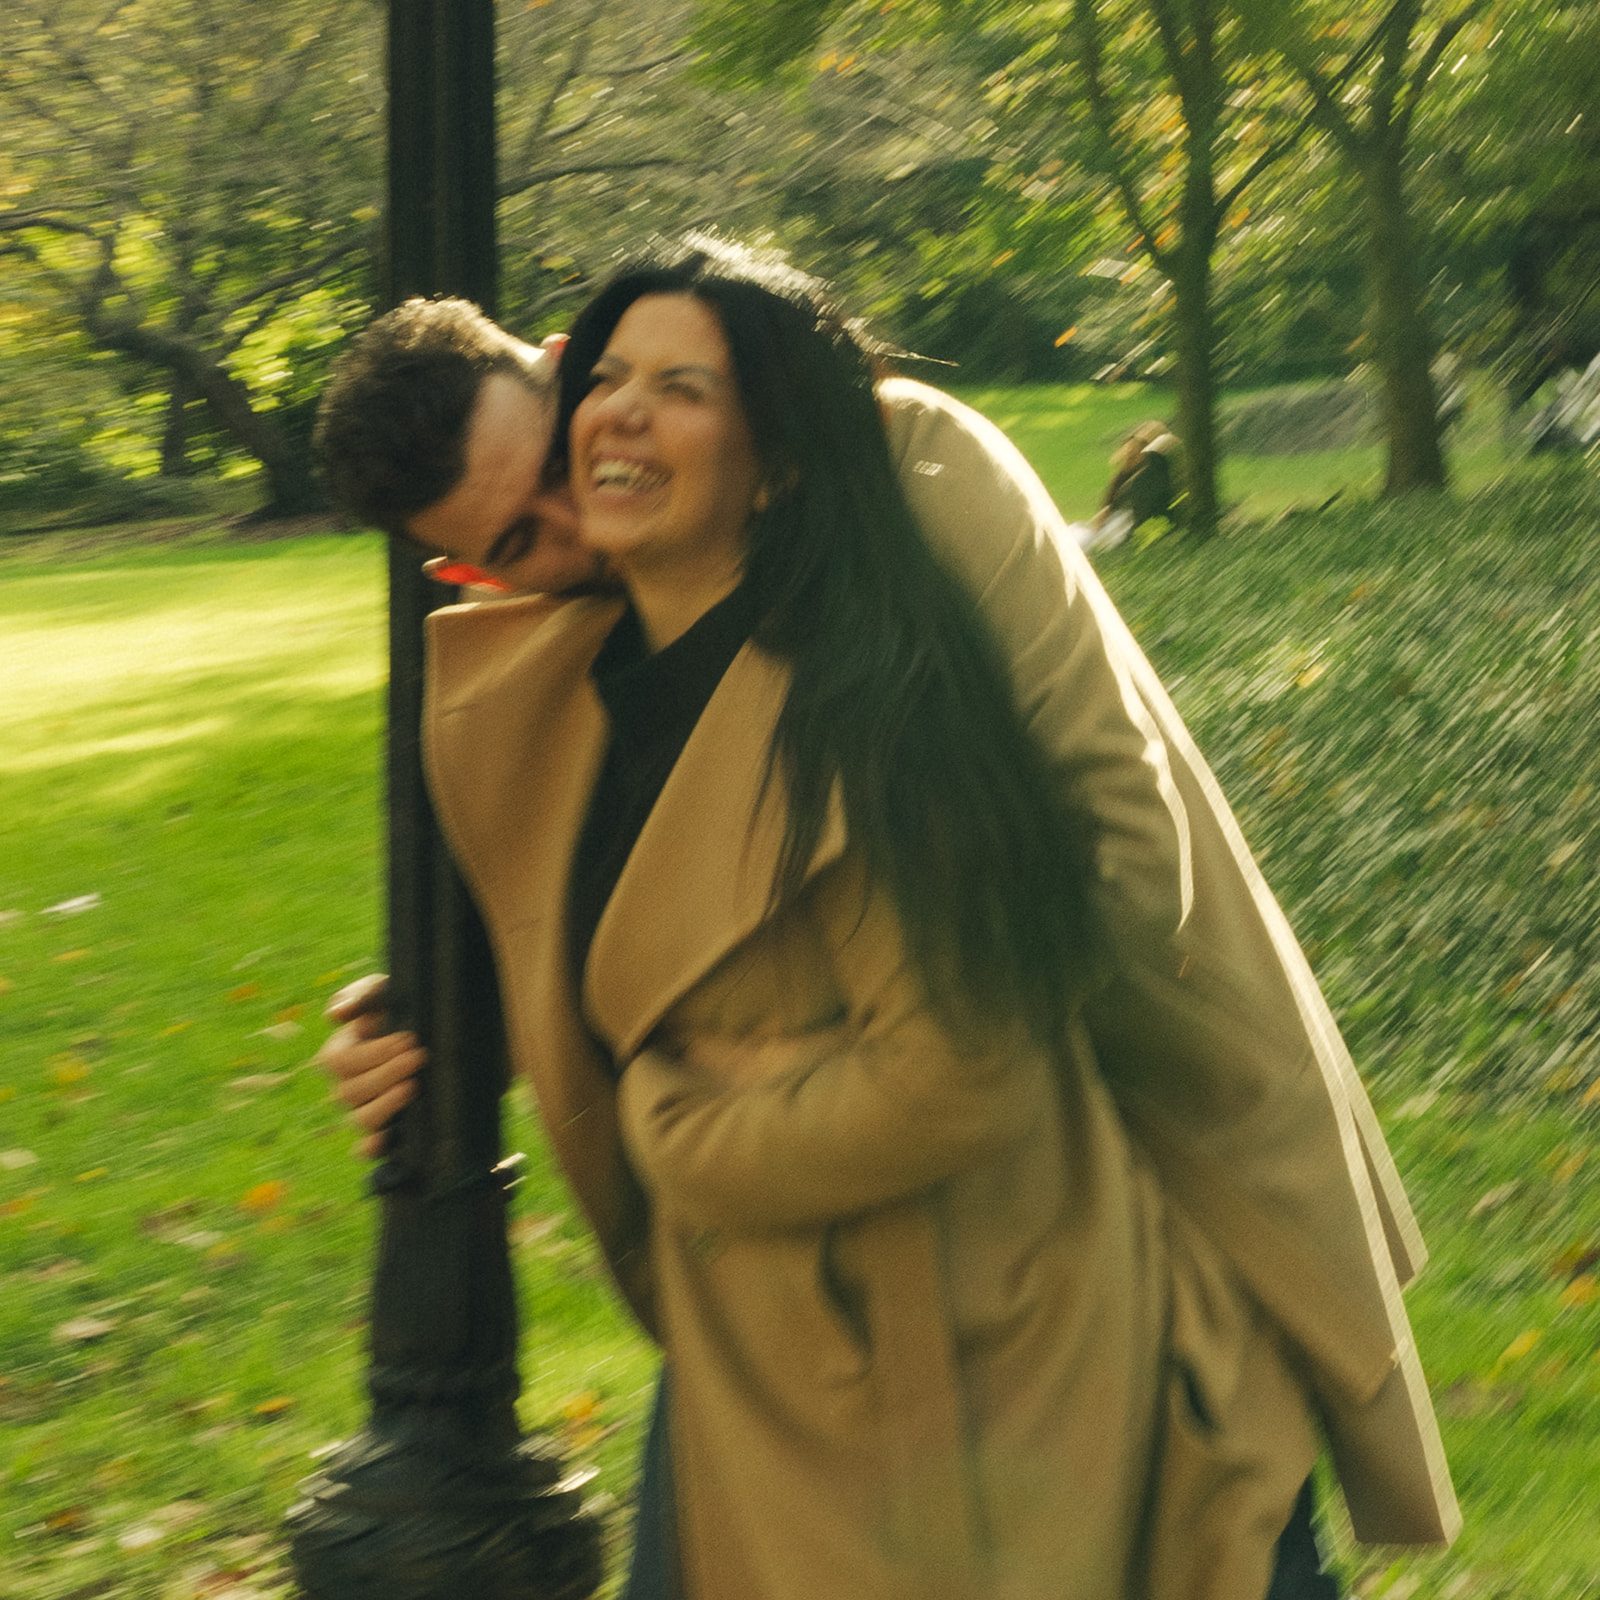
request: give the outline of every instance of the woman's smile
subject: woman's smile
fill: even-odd
[[[605,558],[627,586],[657,647],[735,587],[742,572],[749,522],[761,477],[723,327],[713,309],[688,294],[644,295],[626,309],[590,375],[590,389],[575,411],[571,428],[572,487],[579,506],[583,542]]]

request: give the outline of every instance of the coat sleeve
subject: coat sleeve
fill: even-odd
[[[821,1225],[904,1200],[973,1165],[992,1159],[1026,1134],[1037,1115],[1042,1066],[1021,1027],[954,1031],[932,1013],[903,947],[896,917],[880,895],[851,926],[836,962],[847,1018],[807,1051],[804,1039],[785,1042],[802,1055],[799,1064],[741,1087],[692,1064],[692,1046],[683,1058],[648,1049],[627,1066],[618,1088],[621,1125],[629,1156],[653,1197],[703,1225],[747,1232]]]
[[[1191,908],[1192,882],[1188,818],[1171,770],[1167,746],[1122,657],[1106,644],[1114,610],[1043,486],[1014,445],[987,420],[948,396],[920,384],[895,378],[881,388],[900,483],[931,549],[974,597],[1009,666],[1020,711],[1068,799],[1090,814],[1099,828],[1097,900],[1122,955],[1160,948],[1177,932]]]
[[[1100,902],[1115,943],[1116,977],[1085,1018],[1096,1054],[1130,1131],[1153,1158],[1164,1184],[1221,1243],[1280,1324],[1351,1392],[1368,1392],[1404,1330],[1393,1278],[1408,1279],[1425,1257],[1415,1221],[1369,1102],[1294,937],[1252,859],[1226,801],[1166,693],[1028,464],[997,429],[954,399],[897,379],[882,390],[903,484],[930,545],[975,596],[1011,665],[1020,708],[1071,798],[1088,810],[1101,828]]]

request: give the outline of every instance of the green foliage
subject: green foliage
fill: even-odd
[[[767,83],[793,60],[815,49],[836,6],[834,0],[769,0],[757,7],[735,0],[701,0],[690,40],[703,55],[706,69],[713,79],[724,84]]]

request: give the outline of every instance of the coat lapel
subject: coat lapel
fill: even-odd
[[[786,667],[748,643],[729,668],[693,731],[634,847],[596,931],[585,975],[585,1010],[620,1062],[632,1057],[671,1006],[768,917],[789,813],[781,776],[763,789],[770,739],[790,681]],[[837,793],[808,872],[813,874],[840,856],[846,840],[842,804]]]
[[[430,662],[426,753],[430,785],[442,825],[489,927],[498,961],[513,1061],[531,1080],[557,1154],[642,1319],[649,1323],[647,1292],[632,1281],[630,1257],[643,1244],[640,1196],[626,1171],[615,1126],[614,1084],[604,1056],[578,1014],[569,968],[565,908],[572,855],[605,746],[606,718],[588,677],[588,666],[622,609],[615,600],[567,602],[509,601],[437,612],[429,620]]]

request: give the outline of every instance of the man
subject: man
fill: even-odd
[[[1010,661],[1019,704],[1063,788],[1100,823],[1098,892],[1116,954],[1116,975],[1086,1016],[1092,1042],[1130,1130],[1171,1196],[1211,1237],[1292,1346],[1317,1399],[1358,1536],[1388,1543],[1450,1539],[1458,1516],[1399,1291],[1423,1260],[1421,1241],[1374,1117],[1307,966],[1182,722],[1026,463],[996,429],[958,403],[922,385],[891,378],[879,390],[904,491],[930,545],[971,591]],[[332,490],[356,516],[453,555],[509,588],[562,593],[600,580],[566,499],[542,479],[552,420],[548,379],[555,353],[522,346],[460,302],[411,302],[370,329],[339,369],[320,416],[316,443]],[[369,983],[336,999],[331,1014],[346,1023],[323,1054],[373,1148],[423,1060],[412,1038],[379,1034],[381,992]],[[1274,1586],[1273,1595],[1317,1594],[1314,1550],[1302,1588]],[[1290,1533],[1310,1537],[1306,1504]]]

